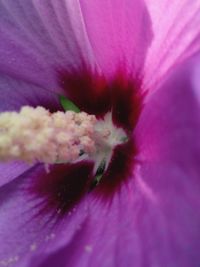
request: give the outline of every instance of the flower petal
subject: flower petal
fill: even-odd
[[[89,196],[90,209],[88,210],[90,215],[79,232],[76,233],[70,243],[50,254],[41,254],[39,265],[33,265],[39,267],[54,266],[57,261],[60,266],[86,267],[91,266],[101,267],[128,266],[141,267],[146,266],[153,267],[157,266],[196,267],[200,259],[199,252],[200,246],[199,237],[199,223],[200,219],[199,206],[199,188],[195,188],[193,197],[188,192],[184,185],[179,181],[186,178],[183,173],[174,171],[166,166],[159,166],[155,165],[143,166],[141,171],[136,174],[130,182],[122,187],[109,202],[103,202],[99,199],[95,198],[95,194]],[[194,187],[187,178],[188,191]],[[158,180],[162,181],[158,187]],[[32,260],[34,264],[37,257]],[[185,188],[186,195],[183,193]],[[150,191],[148,187],[152,187]]]
[[[199,160],[200,156],[200,143],[199,139],[200,127],[200,113],[199,90],[200,82],[199,78],[200,70],[199,57],[190,60],[184,66],[180,67],[168,77],[167,81],[149,98],[139,122],[135,135],[137,139],[139,147],[140,155],[138,159],[141,163],[136,174],[137,187],[140,191],[142,195],[140,197],[143,201],[140,214],[138,217],[138,232],[141,237],[141,242],[144,246],[143,250],[146,251],[145,260],[149,261],[148,266],[192,266],[197,266],[200,259],[199,253],[200,245],[200,234],[199,230],[200,218],[200,200],[199,198],[200,186],[199,178],[200,172]]]
[[[80,0],[83,15],[86,25],[87,32],[98,63],[106,75],[114,71],[121,65],[127,67],[132,71],[137,71],[141,69],[146,53],[147,47],[149,46],[151,39],[151,24],[143,1],[117,0],[90,1],[86,0]]]
[[[171,1],[166,0],[162,1],[156,0],[151,1],[145,0],[149,12],[151,17],[154,36],[152,44],[149,50],[145,64],[145,84],[147,88],[153,89],[162,79],[173,66],[193,55],[200,50],[199,41],[200,43],[200,1],[181,0]]]
[[[145,251],[149,251],[145,255],[147,261],[152,263],[147,266],[168,266],[185,267],[189,266],[194,267],[198,266],[200,259],[199,251],[200,249],[200,234],[199,230],[200,218],[200,201],[199,196],[200,184],[198,180],[199,176],[195,177],[198,171],[197,166],[193,174],[189,167],[175,162],[170,164],[153,162],[155,163],[145,163],[141,166],[139,183],[140,185],[141,198],[144,197],[141,212],[141,216],[139,216],[138,231],[141,237],[141,242],[145,245],[143,249]]]
[[[7,163],[0,163],[0,168],[1,172],[0,179],[0,187],[6,183],[10,182],[11,181],[17,177],[19,176],[30,168],[30,165],[20,162],[16,162],[10,163],[11,162]]]
[[[5,75],[0,75],[0,112],[18,110],[25,105],[29,105],[34,107],[38,106],[42,106],[48,109],[53,112],[61,109],[61,105],[59,103],[59,99],[58,95],[51,91],[34,85],[35,84],[25,82],[19,79],[15,79],[9,76]]]
[[[143,160],[162,162],[160,161],[182,163],[186,167],[188,166],[191,170],[200,172],[200,169],[198,163],[198,159],[200,156],[200,142],[199,138],[200,128],[200,97],[199,93],[200,87],[200,64],[199,62],[200,56],[188,60],[188,62],[178,68],[168,76],[168,78],[156,92],[148,97],[137,127],[135,131],[136,144],[140,152],[139,158]]]
[[[84,201],[81,202],[79,212],[75,211],[79,207],[74,206],[72,210],[65,215],[65,220],[61,218],[59,221],[56,215],[60,215],[56,209],[48,210],[47,206],[52,204],[46,203],[46,199],[37,196],[31,193],[31,189],[35,182],[41,181],[41,184],[47,183],[49,189],[52,178],[56,179],[66,175],[63,169],[59,173],[59,177],[55,176],[56,172],[53,171],[54,167],[52,168],[50,173],[46,173],[43,165],[38,165],[33,167],[11,182],[6,184],[0,188],[0,200],[1,204],[0,209],[0,233],[1,237],[0,244],[0,266],[10,263],[14,263],[32,256],[36,253],[42,251],[49,252],[54,251],[66,244],[70,241],[74,234],[81,226],[87,215],[87,207]],[[57,166],[58,170],[61,167]],[[49,177],[50,182],[47,181]],[[51,187],[52,191],[55,189]],[[69,201],[73,201],[70,198]]]
[[[0,0],[0,22],[1,26],[0,33],[0,72],[17,78],[22,79],[52,90],[58,90],[58,86],[56,72],[59,68],[74,65],[80,64],[83,57],[86,57],[88,62],[92,61],[92,53],[86,36],[79,5],[77,1],[70,2],[62,1],[57,2],[53,1],[26,1],[20,0],[14,1]]]

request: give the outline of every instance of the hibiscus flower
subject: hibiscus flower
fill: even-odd
[[[70,99],[80,110],[93,115],[100,120],[110,113],[113,119],[107,123],[118,129],[122,129],[126,134],[127,140],[113,148],[112,155],[109,159],[107,168],[101,166],[99,181],[93,171],[95,162],[84,160],[72,163],[50,164],[48,172],[42,163],[29,164],[18,161],[0,164],[0,266],[39,267],[64,266],[84,266],[107,267],[113,266],[156,267],[197,267],[200,263],[200,197],[199,167],[200,149],[199,134],[200,130],[199,81],[200,67],[198,52],[200,48],[200,1],[134,0],[101,0],[48,1],[0,0],[0,111],[18,111],[24,106],[36,107],[41,106],[53,113],[63,110],[60,96]]]

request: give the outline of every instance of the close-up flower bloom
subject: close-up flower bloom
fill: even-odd
[[[0,266],[31,267],[200,267],[200,260],[200,76],[200,0],[193,0],[51,0],[0,0],[0,171]]]

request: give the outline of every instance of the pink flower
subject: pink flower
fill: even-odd
[[[53,112],[62,109],[58,95],[66,95],[82,110],[101,118],[108,112],[112,110],[113,124],[124,129],[128,136],[128,142],[116,147],[112,159],[99,184],[94,184],[93,163],[84,161],[74,164],[54,164],[48,174],[40,163],[32,166],[19,162],[1,163],[0,198],[0,266],[37,267],[65,266],[126,267],[198,267],[200,262],[200,197],[200,169],[199,165],[200,151],[200,143],[199,139],[200,125],[199,86],[200,58],[198,54],[200,47],[200,1],[159,1],[114,0],[46,1],[0,0],[0,90],[0,111],[19,110],[23,105],[42,106]]]

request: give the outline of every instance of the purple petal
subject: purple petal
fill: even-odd
[[[53,253],[38,253],[32,260],[32,264],[26,266],[43,267],[53,267],[56,263],[63,267],[68,266],[78,266],[82,267],[93,266],[101,267],[103,266],[107,267],[116,266],[133,266],[132,264],[137,262],[138,251],[134,249],[134,242],[137,242],[138,238],[136,236],[137,233],[133,226],[133,198],[131,194],[133,193],[133,188],[130,184],[130,190],[123,186],[120,191],[116,193],[115,197],[111,201],[103,203],[92,194],[88,198],[89,209],[88,211],[89,215],[85,222],[82,226],[79,231],[77,231],[70,243],[64,246]]]
[[[40,165],[31,168],[13,181],[4,185],[0,189],[0,200],[1,204],[0,209],[0,237],[1,235],[0,244],[0,265],[8,263],[10,261],[17,262],[33,255],[37,252],[44,251],[47,253],[54,251],[68,243],[81,226],[87,215],[87,205],[83,199],[79,207],[75,199],[80,196],[78,194],[77,197],[72,189],[73,195],[66,193],[66,196],[70,195],[70,198],[66,200],[67,205],[69,200],[71,203],[74,196],[74,205],[62,220],[60,213],[56,206],[51,206],[53,209],[48,209],[49,205],[54,204],[53,200],[59,200],[59,197],[53,193],[59,193],[51,186],[54,186],[58,177],[58,187],[61,178],[66,176],[65,169],[56,172],[52,170],[49,174],[45,172],[44,166]],[[47,200],[43,194],[37,195],[31,193],[31,189],[40,178],[41,185],[46,182],[47,185],[46,194],[48,190]],[[76,180],[70,183],[67,179],[68,192]],[[52,179],[56,180],[52,185]],[[58,170],[61,167],[57,166]],[[62,199],[61,200],[61,204],[63,204]]]
[[[143,1],[124,0],[106,1],[107,0],[99,1],[95,1],[81,0],[80,2],[84,18],[89,39],[95,54],[97,62],[105,74],[115,71],[120,65],[124,65],[132,70],[137,71],[141,69],[146,53],[146,52],[151,40],[151,24]]]
[[[23,106],[25,105],[29,105],[34,107],[38,106],[42,106],[48,109],[53,112],[58,110],[61,109],[61,105],[59,104],[59,100],[58,95],[53,92],[50,91],[40,87],[36,86],[31,83],[28,83],[18,79],[17,80],[6,75],[1,75],[0,78],[0,112],[6,111],[18,110]]]
[[[22,174],[30,168],[30,165],[20,162],[16,162],[10,163],[10,162],[8,163],[0,163],[0,168],[1,172],[0,179],[0,187],[6,183],[10,182],[11,181]]]
[[[65,1],[26,1],[19,0],[15,1],[6,1],[0,0],[0,22],[1,26],[0,33],[0,72],[13,77],[19,79],[41,86],[50,90],[58,90],[58,85],[56,79],[56,71],[61,68],[71,65],[75,66],[81,62],[82,58],[86,58],[88,62],[93,62],[93,56],[85,32],[80,9],[78,2],[74,1],[69,3]]]
[[[163,0],[165,1],[155,0],[149,1],[145,0],[152,22],[154,37],[152,44],[149,50],[145,64],[145,83],[148,88],[150,87],[153,89],[157,83],[160,83],[162,79],[171,68],[191,56],[198,52],[200,48],[199,44],[200,40],[200,1],[181,0],[173,1]]]
[[[55,266],[56,262],[61,266],[85,267],[90,266],[102,267],[129,266],[141,267],[146,266],[153,267],[157,266],[194,267],[198,266],[200,258],[199,254],[200,244],[199,240],[200,236],[199,230],[200,216],[199,207],[200,203],[199,196],[199,185],[190,181],[185,173],[175,165],[173,166],[153,164],[144,164],[140,170],[131,182],[121,187],[120,191],[107,203],[103,203],[93,195],[88,200],[90,207],[89,211],[90,215],[83,226],[80,231],[76,233],[70,243],[57,250],[52,253],[37,255],[32,264],[38,259],[38,265],[29,265],[36,267],[51,267]]]

